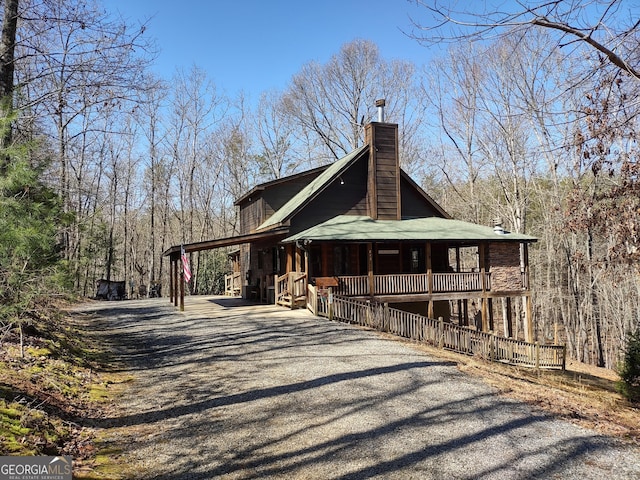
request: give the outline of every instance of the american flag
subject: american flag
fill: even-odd
[[[181,257],[183,269],[183,274],[185,282],[189,282],[192,276],[189,265],[189,261],[183,246],[182,248],[181,246]]]

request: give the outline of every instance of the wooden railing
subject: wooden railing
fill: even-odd
[[[307,293],[306,286],[306,281],[307,275],[303,272],[289,272],[276,278],[275,283],[275,304],[285,304],[289,305],[293,308],[297,300],[304,299]]]
[[[537,368],[558,368],[565,369],[566,351],[564,345],[543,345],[499,337],[491,333],[483,332],[445,322],[441,319],[435,320],[419,315],[391,308],[386,304],[350,299],[336,295],[317,295],[313,312],[317,315],[331,319],[359,325],[390,333],[438,347],[469,355],[477,356],[486,360]],[[308,306],[311,301],[307,299]]]
[[[317,316],[318,314],[318,301],[317,290],[315,286],[311,284],[307,284],[307,295],[306,297],[307,309]]]
[[[467,273],[432,273],[431,278],[431,290],[429,286],[429,274],[408,274],[374,275],[374,295],[412,294],[419,293],[468,292],[482,291],[482,272],[471,272]],[[371,296],[369,276],[339,276],[339,286],[334,290],[338,295],[353,296]],[[491,288],[491,273],[485,273],[485,282],[484,287],[488,292]]]
[[[235,272],[229,275],[225,275],[225,295],[232,296],[236,296],[240,295],[241,291],[241,272]]]

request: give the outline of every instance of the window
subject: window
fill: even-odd
[[[419,247],[411,247],[410,250],[410,265],[409,265],[411,273],[424,273],[426,269],[425,267],[424,254],[424,249]]]

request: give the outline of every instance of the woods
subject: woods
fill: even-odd
[[[58,273],[64,270],[74,293],[93,297],[97,279],[125,281],[129,297],[142,286],[167,285],[168,266],[160,256],[168,246],[230,236],[237,232],[238,220],[234,201],[256,184],[331,162],[363,143],[363,125],[375,117],[374,99],[387,97],[386,120],[399,124],[402,167],[455,218],[489,225],[500,217],[508,230],[540,238],[530,253],[538,340],[567,344],[570,357],[614,369],[628,336],[640,323],[640,194],[637,135],[638,100],[638,25],[619,1],[595,2],[599,8],[582,9],[584,2],[546,2],[543,7],[499,17],[498,13],[452,12],[433,2],[424,2],[424,18],[414,19],[414,40],[429,46],[449,40],[449,50],[424,65],[383,57],[374,42],[359,38],[346,43],[326,63],[308,62],[282,91],[264,91],[260,98],[230,97],[216,84],[215,74],[195,66],[177,70],[172,78],[158,78],[150,71],[157,51],[144,24],[132,24],[105,10],[99,2],[4,0],[0,69],[4,129],[2,184],[1,296],[12,309],[3,311],[3,324],[11,324],[23,311],[24,289],[16,296],[10,288],[26,289],[30,282],[13,276],[26,264],[36,264],[42,272],[56,264],[55,289],[67,286]],[[226,250],[192,253],[190,293],[221,293],[228,268]],[[473,19],[477,28],[456,34],[429,26],[434,14],[440,26]],[[27,231],[39,231],[37,243],[19,249],[16,238],[29,244]],[[16,222],[19,217],[43,223],[35,228]],[[15,41],[11,41],[12,20],[16,20]]]

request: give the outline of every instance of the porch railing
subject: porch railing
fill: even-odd
[[[241,291],[241,272],[235,272],[225,276],[225,295],[232,296],[236,296],[240,295]]]
[[[483,289],[481,272],[471,272],[467,273],[432,273],[431,278],[431,290],[429,286],[429,274],[408,274],[374,275],[374,295],[408,294],[421,293],[470,292],[479,291]],[[334,291],[339,295],[352,296],[371,296],[369,276],[338,276],[339,284]],[[491,274],[486,272],[484,282],[484,287],[487,291],[491,289]]]
[[[276,304],[284,302],[286,303],[291,302],[292,307],[295,304],[296,300],[304,298],[307,292],[306,287],[306,281],[307,275],[303,272],[289,272],[276,278],[275,283],[275,302]]]
[[[486,360],[536,368],[556,368],[565,369],[566,359],[566,350],[564,345],[541,345],[497,336],[491,333],[483,332],[446,322],[441,319],[435,320],[416,314],[388,307],[389,305],[346,298],[336,295],[322,296],[318,294],[315,301],[307,299],[308,304],[315,304],[315,309],[311,311],[319,316],[367,327],[386,332],[460,353],[476,356]]]

